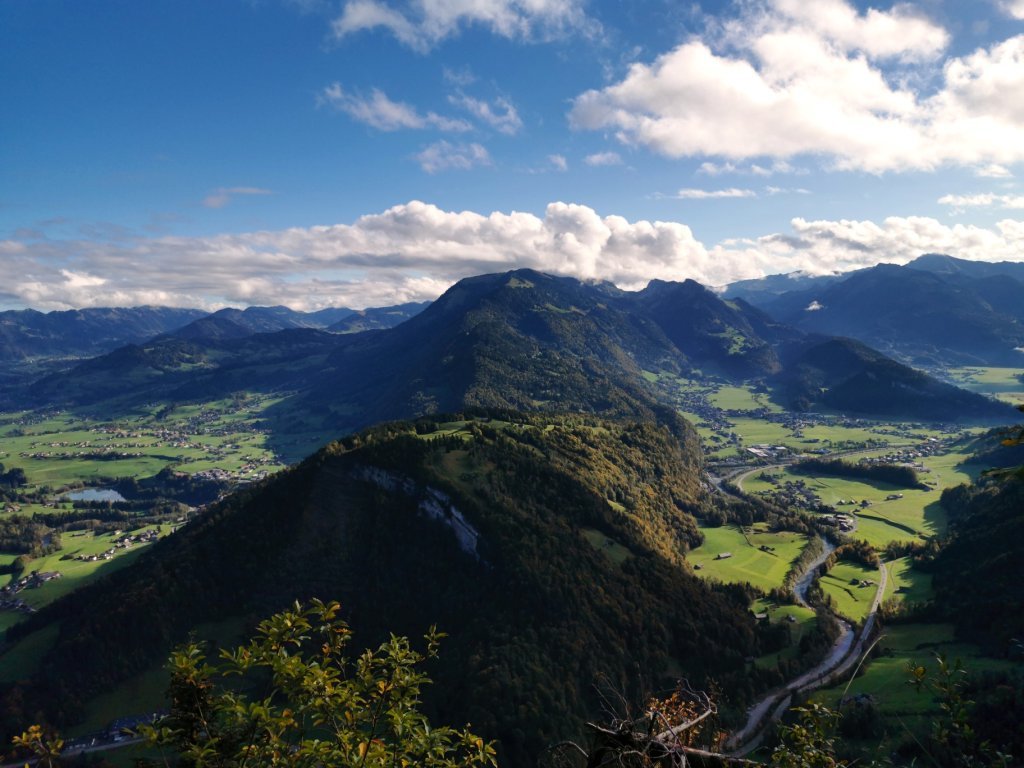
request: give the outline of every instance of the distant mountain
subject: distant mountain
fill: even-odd
[[[299,312],[283,306],[267,307],[250,307],[243,310],[227,308],[197,320],[170,334],[181,339],[205,339],[209,340],[236,339],[255,334],[302,328],[326,330],[338,333],[353,333],[365,330],[390,328],[417,314],[428,306],[430,302],[423,302],[360,310],[344,308],[331,308],[310,312]]]
[[[845,278],[847,274],[821,275],[810,275],[800,272],[794,272],[738,281],[728,284],[721,293],[723,299],[742,299],[759,306],[777,296],[784,294],[813,288],[818,289]]]
[[[778,683],[780,673],[743,662],[780,646],[779,628],[753,621],[743,588],[709,586],[684,566],[683,553],[701,539],[691,512],[699,508],[701,457],[693,430],[680,434],[652,424],[601,420],[581,415],[535,417],[493,411],[475,416],[449,439],[432,434],[435,423],[391,424],[331,445],[292,470],[222,502],[178,533],[157,543],[132,565],[40,611],[8,633],[10,639],[53,637],[52,645],[38,646],[39,665],[21,683],[0,687],[0,722],[8,732],[42,716],[60,726],[80,718],[82,702],[145,670],[156,668],[197,624],[259,618],[299,598],[339,599],[361,645],[380,642],[390,631],[417,637],[435,622],[448,636],[429,672],[438,684],[426,690],[427,710],[445,722],[468,722],[485,737],[499,739],[503,766],[534,766],[545,746],[583,732],[583,723],[601,712],[601,689],[633,696],[633,689],[659,690],[682,675],[699,688],[713,680],[731,693],[722,706],[739,713],[754,692]]]
[[[328,330],[340,333],[353,333],[368,330],[378,330],[392,327],[418,314],[427,308],[432,303],[428,301],[410,303],[378,308],[372,308],[356,311],[340,319],[328,326]]]
[[[904,365],[852,339],[809,337],[803,341],[793,344],[783,353],[784,368],[774,379],[783,400],[797,410],[830,410],[891,418],[936,421],[985,420],[991,419],[1012,422],[1015,414],[1010,407],[939,381],[917,370]]]
[[[627,294],[619,301],[655,322],[672,342],[698,366],[734,377],[746,378],[768,375],[778,372],[780,365],[772,345],[795,335],[743,300],[725,301],[708,289],[692,280],[679,283],[654,280],[638,294]]]
[[[772,296],[761,294],[751,298],[769,315],[806,332],[853,337],[884,352],[921,366],[979,364],[1011,366],[1024,364],[1024,354],[1018,348],[1024,347],[1024,264],[986,264],[933,255],[924,256],[906,266],[880,265],[795,291]]]
[[[1010,408],[938,383],[861,345],[837,342],[831,346],[771,318],[742,300],[725,301],[696,283],[654,283],[643,291],[632,293],[525,270],[463,279],[421,313],[392,329],[344,335],[304,328],[236,338],[226,335],[187,339],[168,337],[116,352],[36,383],[28,394],[38,402],[80,404],[121,397],[123,402],[220,397],[241,389],[296,393],[280,408],[289,410],[288,419],[314,417],[326,428],[347,431],[382,421],[479,406],[532,410],[588,412],[612,417],[676,419],[644,381],[643,371],[681,372],[695,368],[735,379],[766,378],[786,403],[805,408],[834,408],[855,413],[889,413],[843,384],[864,376],[885,386],[914,392],[919,400],[895,399],[913,417],[1010,419]]]
[[[93,357],[129,343],[135,343],[179,328],[205,315],[202,310],[159,307],[135,307],[131,308],[105,308],[59,311],[44,313],[33,310],[13,310],[0,312],[0,361],[16,361],[29,359],[58,357],[77,358]]]
[[[961,259],[942,254],[925,254],[910,262],[907,266],[914,269],[948,275],[961,275],[974,278],[983,278],[1008,276],[1024,282],[1024,262],[996,262],[978,261]]]
[[[293,328],[315,328],[322,329],[326,327],[321,318],[282,306],[273,307],[250,307],[243,310],[232,308],[221,309],[188,325],[173,332],[173,336],[182,339],[218,339],[241,338],[257,333],[266,333]],[[342,309],[341,312],[352,314],[352,310]]]

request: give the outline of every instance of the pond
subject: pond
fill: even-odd
[[[64,496],[65,499],[71,501],[81,501],[119,502],[127,500],[118,491],[111,489],[88,488],[69,493]]]

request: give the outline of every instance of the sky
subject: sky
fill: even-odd
[[[652,279],[697,280],[711,286],[775,273],[830,273],[939,252],[970,259],[1024,260],[1024,0],[920,0],[902,3],[837,0],[191,0],[0,0],[0,308],[58,309],[149,304],[208,308],[283,304],[298,309],[377,306],[434,298],[462,276],[525,267],[638,289]]]

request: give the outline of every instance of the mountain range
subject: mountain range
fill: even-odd
[[[393,418],[408,418],[472,405],[523,410],[580,411],[615,417],[645,418],[670,412],[644,380],[643,371],[700,372],[732,379],[763,379],[782,403],[801,410],[824,408],[851,413],[940,420],[970,418],[1010,421],[1013,412],[1006,406],[939,382],[853,340],[809,334],[775,319],[741,299],[724,300],[696,282],[654,282],[639,293],[526,270],[463,279],[426,309],[395,328],[342,335],[305,327],[237,337],[222,333],[175,333],[123,348],[35,382],[23,395],[24,404],[87,405],[104,408],[163,399],[182,401],[225,396],[242,389],[293,394],[280,407],[290,421],[314,418],[339,434]]]
[[[916,366],[974,365],[1017,366],[1024,364],[1024,264],[975,262],[933,254],[925,255],[904,266],[884,264],[842,275],[819,278],[776,276],[759,281],[747,281],[730,286],[723,295],[728,298],[745,298],[777,320],[806,332],[851,337]]]
[[[695,282],[653,282],[641,291],[518,270],[463,279],[428,307],[367,312],[341,332],[355,315],[310,317],[281,308],[221,311],[43,377],[19,393],[19,404],[81,408],[108,415],[143,404],[205,401],[245,390],[286,395],[265,414],[269,424],[316,422],[341,437],[292,468],[219,501],[191,523],[143,551],[135,562],[41,609],[8,631],[7,638],[40,662],[0,688],[0,727],[6,734],[37,718],[62,727],[81,719],[86,701],[156,669],[170,648],[199,627],[245,626],[297,599],[341,599],[347,618],[368,646],[394,632],[416,636],[435,622],[450,635],[433,675],[439,684],[425,705],[442,722],[466,722],[500,743],[505,765],[533,765],[546,744],[576,734],[602,703],[601,689],[632,696],[685,677],[698,687],[719,686],[722,714],[738,718],[756,694],[783,681],[785,665],[760,667],[748,661],[786,648],[787,627],[756,622],[748,610],[754,592],[698,579],[685,557],[704,537],[696,521],[778,520],[785,512],[754,499],[709,494],[702,486],[703,458],[694,428],[647,381],[652,373],[695,374],[727,381],[760,381],[788,407],[915,419],[1012,421],[1011,408],[938,381],[855,339],[808,332],[737,296],[725,298]],[[801,664],[812,648],[831,645],[824,620],[801,646]],[[407,312],[414,315],[390,328],[359,330],[360,323],[390,322]],[[794,517],[787,530],[805,532],[807,524]]]

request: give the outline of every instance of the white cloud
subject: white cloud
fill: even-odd
[[[348,0],[342,13],[332,24],[333,34],[339,39],[354,33],[376,28],[388,29],[402,44],[424,53],[445,39],[458,34],[465,27],[480,26],[499,36],[520,40],[547,40],[578,30],[593,33],[597,23],[587,18],[582,7],[582,0],[413,0],[392,5],[378,0]]]
[[[765,186],[765,192],[769,195],[792,194],[807,195],[811,194],[811,191],[805,188],[796,187],[794,188],[786,188],[775,186]]]
[[[514,135],[522,128],[522,122],[514,105],[508,100],[502,97],[496,99],[493,106],[489,103],[460,93],[449,97],[449,101],[454,105],[464,109],[478,119],[502,133],[509,135]]]
[[[555,169],[560,172],[564,172],[568,170],[568,164],[567,160],[563,155],[557,154],[548,155],[548,160]]]
[[[489,154],[485,147],[477,143],[461,144],[453,144],[443,140],[432,144],[415,156],[423,170],[431,174],[444,170],[468,170],[474,167],[490,165],[491,161]]]
[[[402,129],[414,129],[419,130],[431,128],[449,132],[462,132],[470,130],[472,126],[464,120],[445,117],[432,112],[422,114],[414,107],[406,103],[393,101],[384,93],[374,87],[369,97],[350,93],[344,90],[340,84],[336,82],[322,90],[318,98],[319,102],[347,114],[354,119],[382,131],[394,131]]]
[[[895,58],[911,60],[932,58],[943,52],[951,38],[946,30],[926,18],[909,3],[897,3],[888,12],[870,8],[862,14],[844,0],[772,0],[770,9],[780,16],[801,27],[809,29],[841,50],[849,52],[862,52],[873,58]]]
[[[702,162],[696,173],[705,175],[716,176],[726,174],[750,175],[766,177],[776,174],[794,174],[805,175],[808,171],[792,166],[787,160],[775,160],[766,166],[755,163],[745,164],[738,164],[731,162],[716,163],[709,161]]]
[[[882,261],[905,264],[923,253],[945,253],[966,259],[1024,261],[1024,220],[1004,220],[990,228],[945,224],[927,217],[892,217],[880,222],[794,219],[786,231],[751,239],[730,239],[713,246],[703,244],[683,222],[630,220],[614,215],[602,216],[589,207],[561,202],[549,203],[544,213],[448,211],[416,200],[346,224],[201,237],[141,237],[114,243],[83,240],[0,240],[0,253],[9,278],[0,288],[0,302],[47,308],[148,304],[213,307],[229,304],[285,304],[302,310],[330,306],[375,306],[433,298],[462,276],[526,267],[588,279],[610,280],[625,288],[641,288],[649,279],[682,280],[690,277],[710,286],[775,273],[825,274],[869,266]]]
[[[1024,196],[1014,195],[1002,195],[990,193],[981,193],[970,195],[958,195],[948,194],[938,199],[937,203],[960,209],[971,207],[988,207],[997,206],[1004,209],[1013,209],[1017,210],[1024,209]]]
[[[603,152],[587,155],[584,159],[584,163],[593,167],[621,165],[623,161],[620,155],[615,152]]]
[[[994,163],[975,169],[975,175],[982,178],[1013,178],[1012,172],[1004,166]]]
[[[226,188],[219,188],[212,191],[203,199],[202,203],[205,207],[217,209],[225,207],[234,197],[239,196],[266,195],[272,194],[270,190],[256,187],[230,187]]]
[[[612,131],[625,144],[642,146],[671,157],[714,157],[701,171],[710,174],[735,171],[741,162],[817,156],[831,168],[874,172],[935,169],[946,164],[988,168],[1024,161],[1024,100],[1007,97],[1024,91],[1024,36],[1014,37],[963,57],[940,57],[949,38],[945,31],[900,5],[886,12],[872,10],[858,15],[845,0],[773,0],[729,24],[717,39],[691,39],[648,64],[635,62],[621,81],[577,96],[569,113],[574,129]]]
[[[818,311],[824,308],[824,305],[817,300],[813,300],[805,309],[805,311]]]
[[[714,190],[708,190],[696,188],[685,188],[680,190],[673,196],[680,199],[714,199],[743,198],[756,197],[757,193],[753,190],[748,189],[730,188]]]
[[[1003,0],[999,4],[1000,8],[1008,15],[1013,18],[1024,20],[1024,0]]]

